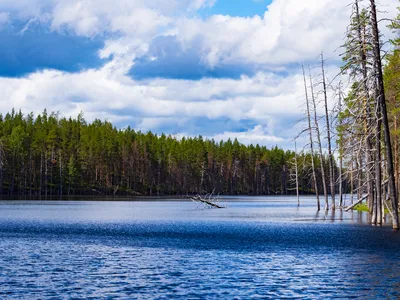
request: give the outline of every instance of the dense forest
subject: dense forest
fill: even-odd
[[[239,144],[238,140],[221,142],[205,139],[201,137],[180,139],[170,136],[138,132],[130,128],[117,130],[110,122],[97,120],[91,123],[86,122],[82,113],[76,118],[60,118],[57,113],[49,114],[45,111],[38,116],[12,111],[4,116],[0,115],[0,194],[5,195],[16,195],[56,197],[58,195],[163,195],[216,192],[223,194],[265,195],[270,194],[289,194],[294,192],[295,184],[293,178],[295,152],[285,151],[276,147],[269,149],[265,147]],[[314,192],[311,185],[309,165],[310,155],[303,154],[296,160],[302,165],[301,169],[299,190],[304,193]]]

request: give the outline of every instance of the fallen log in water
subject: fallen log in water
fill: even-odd
[[[219,209],[226,208],[226,206],[223,206],[219,204],[219,196],[213,196],[213,193],[202,196],[198,194],[199,195],[188,197],[193,201],[202,204],[206,205],[206,207],[211,208],[215,208]]]
[[[346,207],[344,210],[344,211],[348,211],[353,208],[357,205],[364,201],[364,200],[368,198],[369,194],[367,194],[364,196],[359,200],[350,206]]]
[[[357,205],[364,201],[367,197],[368,199],[369,194],[367,194],[364,196],[359,200],[350,206],[346,207],[344,210],[344,211],[348,211],[353,208]],[[382,182],[381,186],[384,187],[387,183],[388,185],[389,180],[388,179],[383,182]]]

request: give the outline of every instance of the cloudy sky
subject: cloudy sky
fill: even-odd
[[[162,132],[177,135],[198,135],[218,139],[237,138],[243,143],[257,143],[269,146],[291,147],[291,141],[299,127],[295,122],[302,117],[304,93],[300,67],[301,62],[314,66],[322,49],[327,59],[327,76],[332,79],[338,71],[340,50],[350,13],[349,0],[108,0],[0,0],[0,113],[7,113],[13,108],[25,112],[58,111],[65,116],[77,116],[81,110],[88,121],[98,118],[107,119],[120,128],[128,126],[145,131]],[[380,10],[389,12],[385,17],[395,16],[398,0],[379,0]]]

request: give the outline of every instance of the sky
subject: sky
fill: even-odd
[[[270,147],[278,146],[292,150],[294,136],[301,130],[304,107],[304,92],[301,63],[310,67],[313,76],[319,76],[318,57],[324,50],[328,81],[339,73],[341,48],[350,15],[349,0],[86,0],[0,0],[0,113],[5,114],[13,109],[38,114],[44,110],[58,112],[63,116],[75,117],[82,111],[86,120],[106,119],[121,129],[129,126],[138,130],[182,136],[201,136],[218,140],[234,138],[245,144],[256,143]],[[398,0],[379,0],[380,17],[391,18],[397,14]],[[382,33],[390,37],[390,32],[382,24]],[[336,100],[330,95],[330,108]]]

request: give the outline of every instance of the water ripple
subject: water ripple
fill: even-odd
[[[226,214],[217,219],[214,211],[209,212],[211,218],[206,218],[203,211],[191,219],[175,219],[177,206],[162,206],[164,218],[143,217],[137,218],[65,217],[60,210],[64,210],[66,205],[47,207],[41,206],[55,213],[51,217],[43,218],[41,212],[35,219],[31,204],[26,207],[31,213],[30,217],[21,217],[22,205],[15,209],[7,207],[0,214],[0,298],[9,299],[215,299],[283,298],[294,299],[358,298],[363,299],[400,298],[400,235],[391,231],[389,227],[375,228],[357,223],[339,223],[297,222],[293,220],[303,216],[301,211],[289,221],[281,222],[269,221],[261,222],[251,211],[244,212],[249,218],[238,218],[239,212],[233,209],[230,213],[235,216],[227,220]],[[94,210],[108,208],[108,202],[91,205]],[[156,203],[146,203],[147,207],[155,209]],[[240,209],[246,208],[246,203],[239,203]],[[310,213],[305,211],[303,217],[307,218]],[[125,214],[127,204],[122,204]],[[181,215],[188,212],[181,208]],[[258,201],[256,210],[262,205]]]

